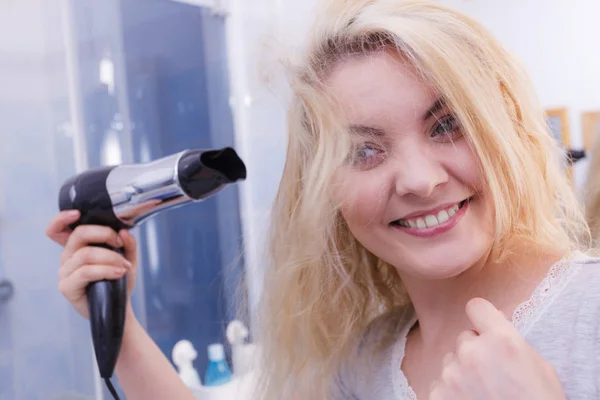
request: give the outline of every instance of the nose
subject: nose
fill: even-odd
[[[406,149],[398,156],[394,166],[396,168],[395,179],[395,190],[398,195],[413,195],[425,198],[431,196],[437,187],[448,181],[448,173],[442,162],[438,158],[431,149],[425,148],[421,148],[417,146],[410,149]]]

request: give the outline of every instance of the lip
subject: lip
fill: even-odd
[[[458,224],[467,211],[471,204],[471,201],[467,201],[449,220],[439,225],[429,228],[421,228],[423,229],[406,227],[395,225],[391,225],[391,228],[397,230],[404,232],[413,236],[424,238],[433,237],[448,232]],[[457,203],[451,203],[448,207]],[[443,207],[438,210],[445,209]],[[421,214],[415,214],[418,216]]]
[[[439,206],[435,208],[427,210],[416,211],[395,220],[402,219],[408,219],[413,218],[424,217],[427,215],[437,215],[438,211],[446,210],[451,207],[460,203],[466,199],[464,199],[459,201],[451,203],[447,203]]]

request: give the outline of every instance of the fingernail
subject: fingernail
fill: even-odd
[[[125,266],[128,268],[132,268],[133,266],[131,262],[127,260],[125,260]]]
[[[122,239],[118,236],[116,242],[118,247],[122,247],[124,244]]]
[[[120,267],[116,267],[116,271],[114,271],[118,274],[123,274],[127,271],[126,268],[122,267],[118,266]]]
[[[79,211],[77,210],[70,210],[67,212],[67,216],[70,217],[80,216],[79,215]]]

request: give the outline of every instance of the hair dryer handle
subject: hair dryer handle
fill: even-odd
[[[110,378],[113,373],[121,347],[124,330],[127,301],[127,278],[125,274],[122,278],[115,280],[105,280],[92,283],[86,288],[92,337],[95,353],[100,374],[102,378]],[[104,244],[96,244],[96,246],[113,250],[124,255],[124,249],[116,249]]]

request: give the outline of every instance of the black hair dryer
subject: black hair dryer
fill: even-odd
[[[200,201],[214,194],[229,184],[246,179],[246,167],[233,148],[229,147],[217,150],[188,150],[147,163],[104,167],[89,170],[71,178],[64,183],[59,194],[59,207],[61,211],[75,209],[81,212],[81,218],[69,228],[73,229],[80,224],[88,224],[108,226],[116,231],[133,228],[157,213],[193,202]],[[93,343],[100,374],[105,380],[114,397],[118,398],[110,382],[120,350],[123,336],[127,301],[127,286],[126,277],[117,280],[101,281],[90,284],[86,290],[89,306],[90,321]],[[122,249],[112,249],[121,253]],[[103,248],[108,245],[97,244]]]

